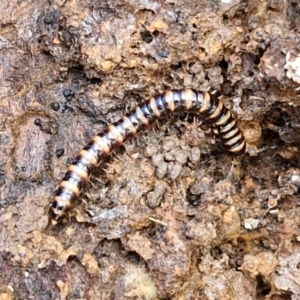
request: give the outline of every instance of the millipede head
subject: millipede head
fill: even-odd
[[[51,222],[52,225],[56,225],[57,223],[61,221],[66,214],[67,212],[67,208],[66,206],[62,206],[56,201],[54,201],[51,205],[51,206],[49,210],[49,218]]]

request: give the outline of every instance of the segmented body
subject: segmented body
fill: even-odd
[[[79,196],[82,185],[88,179],[93,168],[99,165],[102,158],[106,156],[114,149],[122,144],[127,140],[135,136],[141,131],[147,128],[158,119],[177,112],[193,112],[201,116],[206,120],[209,121],[216,130],[225,149],[230,154],[236,156],[243,154],[246,149],[246,144],[243,135],[231,110],[227,109],[222,102],[217,97],[205,92],[200,92],[190,89],[183,89],[181,90],[172,90],[156,96],[147,101],[140,106],[137,106],[133,112],[122,117],[119,121],[108,126],[102,133],[98,134],[84,147],[76,158],[75,162],[69,166],[68,171],[57,189],[55,198],[50,209],[52,222],[54,224],[62,218],[72,206],[72,202]]]

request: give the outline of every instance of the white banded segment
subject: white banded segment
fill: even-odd
[[[106,156],[113,150],[153,124],[156,120],[178,112],[192,112],[198,115],[212,124],[212,126],[219,136],[222,144],[227,153],[236,156],[243,154],[246,149],[246,144],[243,135],[231,110],[227,109],[224,105],[217,97],[206,92],[201,92],[189,89],[167,91],[152,98],[141,105],[136,107],[133,112],[124,116],[117,122],[108,126],[102,133],[98,134],[84,147],[76,158],[73,164],[70,165],[66,174],[58,188],[50,210],[50,216],[53,224],[57,223],[67,212],[71,207],[75,199],[79,196],[83,183],[88,180],[92,170],[100,163],[102,158]]]

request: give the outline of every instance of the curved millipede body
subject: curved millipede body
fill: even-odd
[[[133,112],[124,116],[117,122],[110,125],[101,133],[96,135],[81,151],[77,156],[75,162],[69,166],[68,171],[57,189],[55,197],[50,210],[52,223],[54,224],[62,218],[72,206],[72,202],[79,196],[82,184],[87,181],[93,168],[99,165],[101,159],[107,155],[115,148],[122,144],[127,140],[135,136],[141,131],[147,128],[158,119],[177,112],[193,112],[211,123],[216,130],[225,149],[230,154],[236,156],[243,154],[246,149],[246,144],[243,135],[231,110],[227,109],[222,102],[217,97],[206,92],[201,92],[190,89],[183,89],[181,90],[174,90],[165,92],[152,98],[141,105],[136,107]]]

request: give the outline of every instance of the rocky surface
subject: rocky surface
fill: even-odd
[[[94,1],[34,0],[16,1],[3,0],[0,4],[0,293],[0,299],[202,299],[249,299],[295,300],[300,298],[300,203],[299,199],[300,177],[300,109],[299,105],[300,59],[300,7],[298,1],[255,0],[251,1],[116,0]],[[94,135],[150,96],[165,90],[190,87],[203,91],[217,91],[225,102],[236,114],[249,144],[248,153],[234,162],[226,155],[205,124],[196,116],[176,116],[167,123],[161,123],[120,148],[94,173],[68,218],[56,227],[48,226],[48,211],[55,188],[78,151]]]

